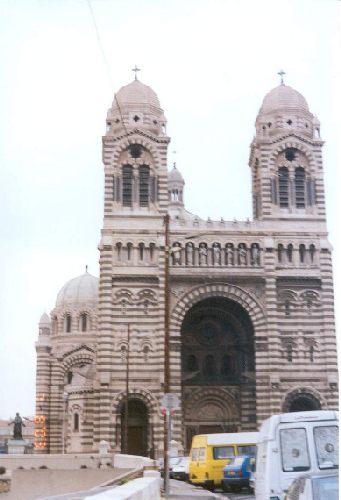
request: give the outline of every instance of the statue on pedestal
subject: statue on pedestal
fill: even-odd
[[[22,432],[22,427],[25,426],[21,417],[18,412],[17,412],[15,417],[13,421],[9,422],[8,426],[14,424],[13,433],[13,438],[16,439],[23,439]]]

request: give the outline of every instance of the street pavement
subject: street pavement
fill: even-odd
[[[192,499],[205,500],[253,500],[256,498],[251,494],[245,490],[245,491],[238,493],[224,493],[220,490],[214,492],[214,493],[207,490],[203,488],[191,485],[183,481],[179,481],[170,479],[170,492],[169,499],[174,500],[188,500]]]

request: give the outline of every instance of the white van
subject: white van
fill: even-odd
[[[255,486],[257,500],[283,500],[288,487],[295,478],[305,472],[316,472],[338,468],[338,411],[307,411],[305,412],[297,412],[274,415],[264,421],[261,426],[257,446],[257,466]]]

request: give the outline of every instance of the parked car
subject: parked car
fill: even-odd
[[[245,456],[237,456],[231,460],[231,462],[224,467],[223,470],[222,488],[225,493],[231,490],[234,492],[238,492],[244,487],[249,488],[249,482],[251,471],[252,466],[255,462],[255,458],[246,454]]]
[[[174,479],[184,480],[188,480],[189,474],[189,457],[180,457],[179,461],[173,465],[172,464],[172,468],[170,471],[170,477]]]
[[[297,477],[289,487],[284,500],[339,500],[339,481],[338,472],[331,473],[331,472],[326,473],[307,474]]]

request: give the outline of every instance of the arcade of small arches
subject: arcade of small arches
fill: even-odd
[[[93,323],[95,319],[88,310],[82,312],[78,312],[74,314],[70,312],[67,312],[61,315],[56,314],[52,316],[51,326],[52,334],[63,333],[82,332],[84,333],[91,330],[93,327]]]
[[[202,242],[198,244],[189,242],[184,245],[179,242],[174,242],[170,249],[170,264],[173,266],[186,266],[255,267],[261,267],[263,250],[258,242],[248,244],[244,242],[238,243],[231,242],[223,243],[217,241],[212,243]],[[117,242],[115,246],[115,262],[120,263],[128,262],[127,263],[156,265],[157,260],[157,251],[155,242],[146,243],[142,242],[134,243],[130,241],[126,242]],[[297,247],[291,243],[285,244],[280,242],[277,246],[276,256],[278,264],[282,266],[309,266],[317,264],[317,250],[315,244],[310,244],[300,243]]]

